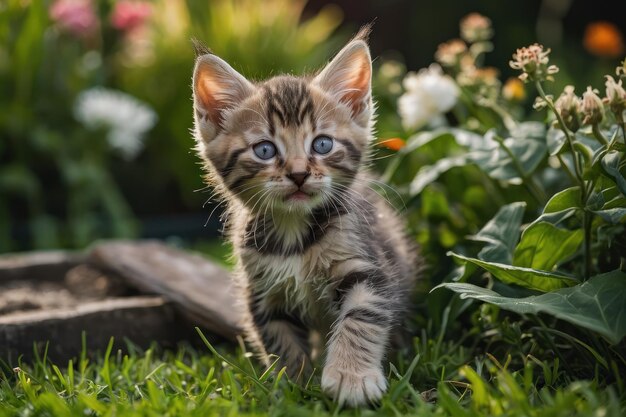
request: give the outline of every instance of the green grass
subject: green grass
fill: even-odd
[[[319,371],[308,381],[302,384],[291,383],[281,370],[262,370],[251,355],[241,347],[226,344],[199,348],[181,345],[174,351],[162,351],[157,345],[145,351],[130,344],[126,352],[109,350],[90,359],[84,353],[65,364],[54,364],[43,355],[31,362],[19,363],[19,369],[12,369],[6,364],[0,365],[0,416],[204,416],[389,416],[407,415],[424,416],[569,416],[620,417],[626,414],[626,406],[616,387],[603,387],[595,381],[568,381],[563,376],[558,361],[540,360],[529,356],[516,370],[510,357],[498,358],[489,354],[477,355],[455,342],[415,337],[412,349],[389,358],[392,364],[387,367],[391,386],[380,403],[371,409],[340,409],[319,390]]]

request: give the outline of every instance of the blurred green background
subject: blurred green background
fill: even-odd
[[[74,0],[53,1],[0,0],[0,252],[55,248],[82,248],[101,238],[160,238],[195,247],[216,242],[219,235],[219,209],[202,183],[199,161],[193,152],[190,80],[194,59],[190,38],[198,38],[249,78],[258,79],[284,72],[301,73],[319,68],[362,24],[375,21],[371,44],[376,70],[392,59],[413,72],[430,64],[438,44],[458,36],[458,20],[472,11],[491,17],[495,32],[494,51],[486,56],[485,64],[499,68],[502,81],[514,75],[507,63],[517,47],[538,41],[553,49],[551,60],[562,68],[553,91],[560,91],[565,84],[587,85],[591,79],[601,88],[602,75],[613,71],[618,58],[623,57],[624,16],[617,11],[617,2],[598,2],[558,0],[504,2],[500,1],[455,1],[355,0],[331,2],[316,0],[225,1],[159,0],[152,1]],[[394,95],[382,90],[382,82],[375,85],[380,101],[379,138],[406,137],[396,113]],[[494,214],[497,206],[485,200],[455,233],[461,236],[479,227]],[[81,116],[85,98],[105,92],[110,101],[97,108],[99,116]],[[589,32],[589,25],[607,21],[619,32]],[[123,118],[137,109],[137,114],[146,116],[144,123]],[[454,235],[446,246],[456,243]],[[419,166],[407,166],[414,173]],[[431,209],[445,212],[445,206]],[[531,103],[521,105],[528,111]],[[384,168],[384,158],[377,165]]]

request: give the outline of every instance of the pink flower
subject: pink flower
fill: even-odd
[[[120,0],[115,5],[111,17],[111,23],[114,28],[124,31],[130,32],[144,25],[145,21],[151,14],[152,10],[151,5],[147,2],[142,1]]]
[[[49,10],[49,14],[52,20],[62,29],[79,37],[85,37],[92,33],[98,26],[99,22],[94,10],[92,0],[56,0],[51,6]]]

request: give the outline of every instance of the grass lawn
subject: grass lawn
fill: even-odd
[[[174,351],[162,351],[157,345],[145,351],[130,344],[126,352],[108,350],[89,359],[85,353],[68,363],[52,363],[43,355],[31,362],[20,363],[18,368],[13,369],[4,363],[0,367],[0,416],[73,416],[88,415],[111,416],[324,416],[337,415],[382,416],[412,415],[419,416],[571,416],[618,417],[626,415],[622,381],[605,387],[597,379],[572,381],[562,369],[558,359],[541,361],[529,354],[522,362],[508,356],[496,357],[488,353],[468,350],[462,343],[429,338],[414,338],[412,350],[392,356],[388,370],[390,386],[381,403],[370,409],[340,409],[320,391],[318,370],[309,381],[299,384],[289,381],[280,370],[263,371],[250,353],[241,347],[225,344],[200,348],[181,345]]]

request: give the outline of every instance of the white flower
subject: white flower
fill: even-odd
[[[457,86],[451,77],[443,74],[440,66],[436,64],[432,64],[428,69],[423,69],[418,73],[408,73],[403,82],[406,92],[398,99],[398,109],[404,126],[408,129],[416,129],[438,118],[444,113],[450,110],[456,103],[459,95],[459,91]]]
[[[150,107],[128,94],[118,91],[98,87],[81,92],[75,102],[74,111],[76,119],[89,129],[104,128],[108,130],[107,138],[109,143],[113,148],[118,149],[125,158],[130,159],[137,155],[143,145],[143,134],[153,127],[157,120],[157,115]]]

